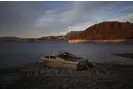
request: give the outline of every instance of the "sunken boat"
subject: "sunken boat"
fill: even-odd
[[[50,56],[41,57],[41,61],[45,63],[44,64],[50,67],[59,68],[65,68],[75,70],[82,70],[89,69],[93,68],[93,66],[91,62],[90,62],[86,59],[84,59],[80,57],[78,57],[70,53],[66,52],[59,52],[58,54]]]

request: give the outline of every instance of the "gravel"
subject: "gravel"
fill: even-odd
[[[5,69],[1,69],[0,80],[0,89],[133,89],[133,84],[132,86],[133,80],[133,76],[132,78],[133,72],[133,67],[131,66],[120,65],[106,64],[100,64],[96,63],[94,67],[91,71],[86,70],[78,71],[64,69],[60,69],[50,68],[40,63],[33,63],[31,64],[23,65],[19,67],[15,68],[6,68],[6,72]]]

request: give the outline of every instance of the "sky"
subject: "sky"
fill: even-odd
[[[118,2],[110,1],[84,1],[86,2],[80,1],[68,1],[70,2],[62,1],[53,1],[55,2],[47,1],[36,1],[32,2],[24,1],[5,2],[0,1],[0,37],[7,36],[15,36],[23,38],[35,38],[54,35],[55,36],[59,35],[63,35],[71,31],[77,31],[84,30],[90,26],[104,21],[117,21],[128,22],[126,21],[133,23],[133,1],[128,2],[124,1],[116,1]]]

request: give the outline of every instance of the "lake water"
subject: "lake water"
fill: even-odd
[[[64,51],[66,51],[76,55],[79,56],[86,58],[91,61],[102,62],[110,63],[123,64],[128,64],[132,65],[133,63],[133,59],[126,58],[118,56],[113,55],[111,54],[118,53],[133,53],[133,45],[129,45],[115,44],[80,44],[70,44],[66,42],[51,42],[33,43],[26,43],[8,42],[0,42],[0,68],[6,67],[9,66],[14,66],[26,63],[39,61],[40,59],[40,57],[53,54],[53,52]]]

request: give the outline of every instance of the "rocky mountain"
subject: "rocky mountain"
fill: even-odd
[[[121,22],[114,21],[110,22],[104,22],[97,24],[94,25],[81,32],[81,33],[74,37],[73,39],[77,39],[90,40],[111,40],[126,39],[133,39],[133,23],[125,22]]]
[[[74,39],[75,37],[79,35],[82,31],[72,31],[68,32],[65,36],[65,39],[68,40]]]
[[[133,23],[125,22],[111,21],[113,22],[109,21],[111,22],[104,22],[97,24],[91,26],[86,29],[87,30],[81,31],[73,31],[69,32],[64,36],[50,36],[38,38],[26,38],[10,37],[0,37],[0,40],[5,41],[20,41],[18,42],[25,41],[33,42],[38,41],[67,41],[67,40],[71,42],[69,43],[73,43],[73,40],[77,40],[79,43],[82,39],[83,42],[87,40],[118,40],[129,39],[133,39]]]

